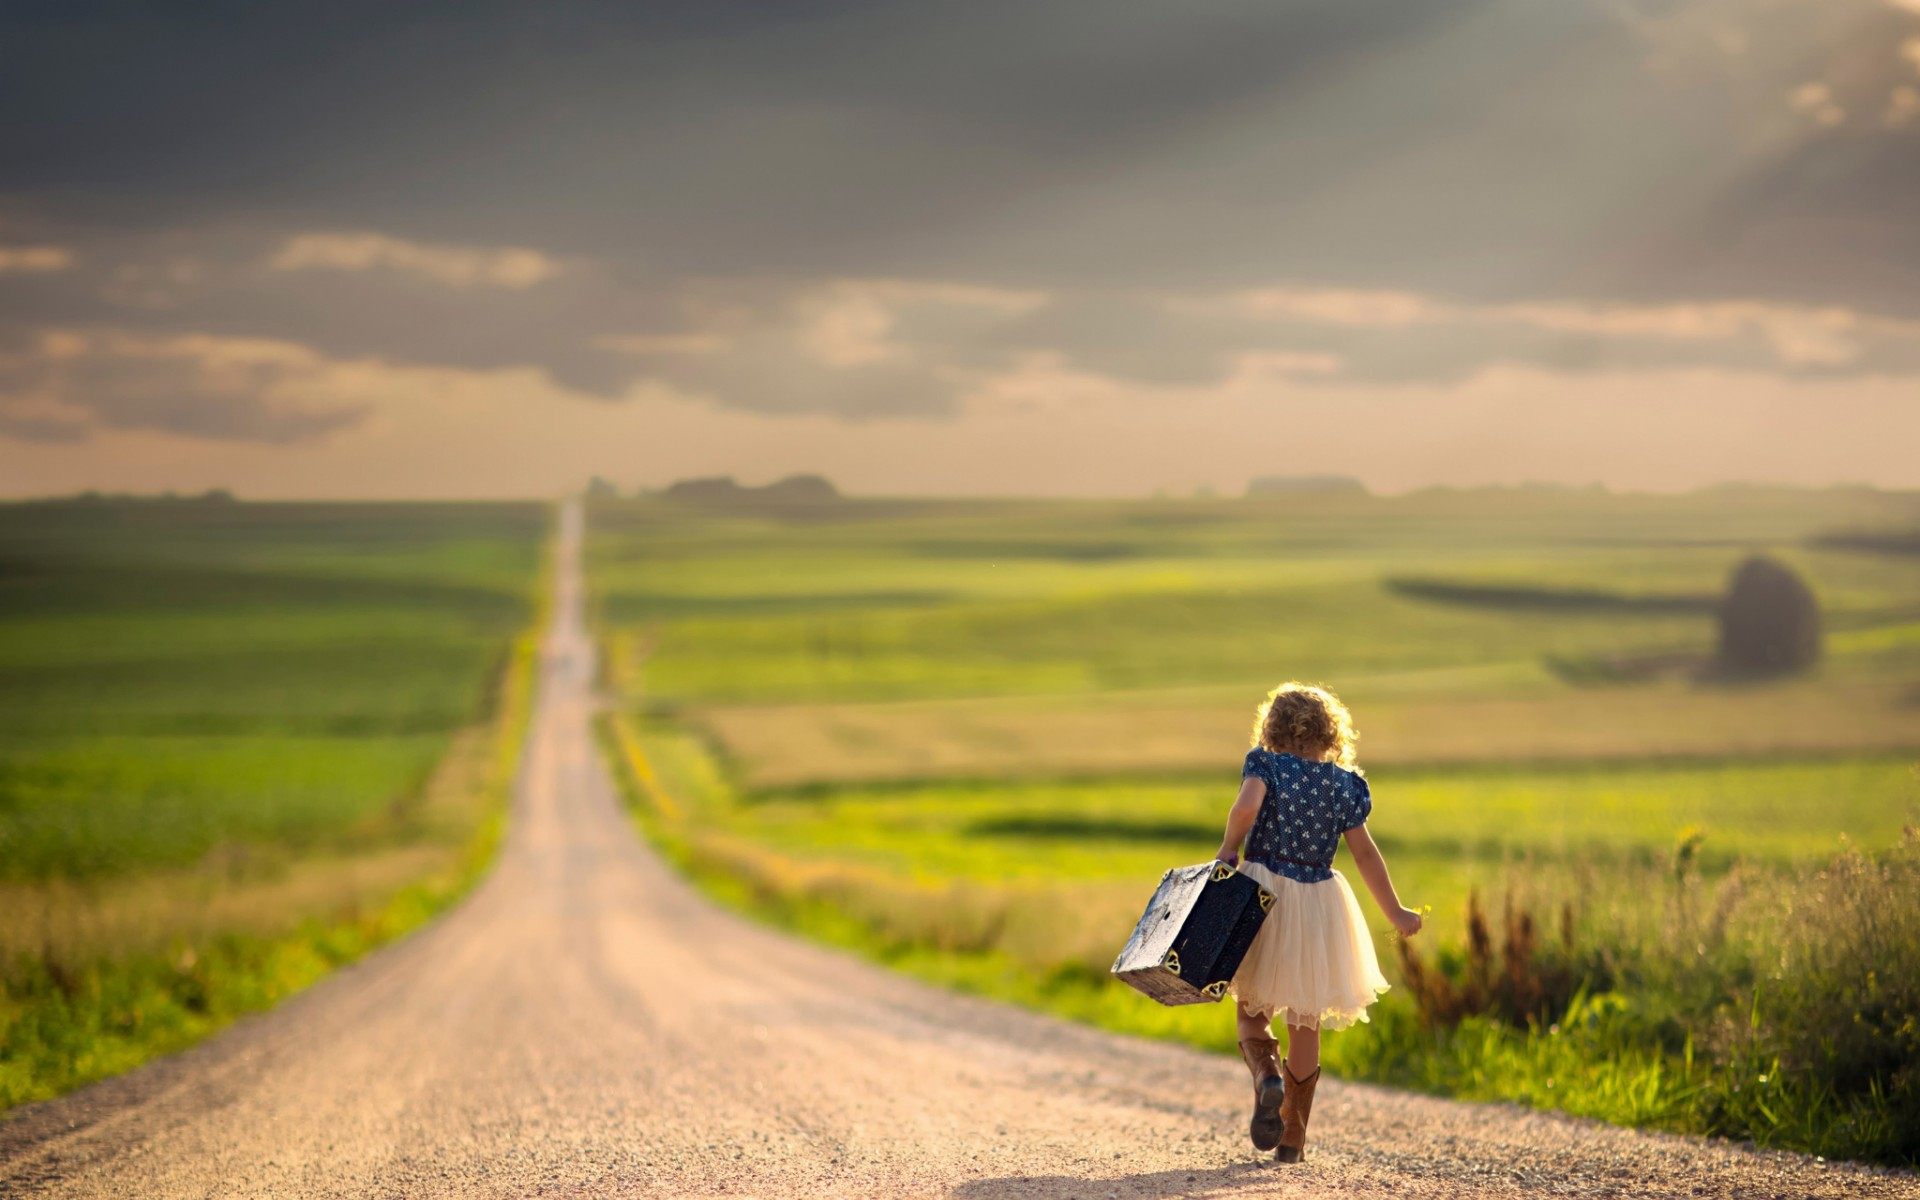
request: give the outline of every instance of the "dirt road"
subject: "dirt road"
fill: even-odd
[[[496,871],[468,902],[434,926],[200,1048],[0,1122],[0,1195],[167,1197],[900,1196],[1006,1197],[1267,1196],[1918,1196],[1917,1179],[1489,1106],[1465,1105],[1330,1081],[1321,1085],[1307,1164],[1288,1169],[1252,1153],[1242,1130],[1248,1088],[1238,1062],[1085,1030],[1002,1006],[951,996],[718,912],[675,879],[630,833],[589,737],[591,649],[580,623],[577,512],[563,526],[559,594],[515,819]]]

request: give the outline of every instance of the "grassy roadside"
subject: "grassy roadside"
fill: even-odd
[[[249,1013],[266,1009],[344,965],[424,924],[468,892],[484,874],[504,831],[507,805],[529,711],[537,655],[535,638],[530,634],[516,643],[493,720],[449,758],[479,757],[481,769],[463,798],[473,824],[466,841],[410,857],[409,866],[423,869],[398,888],[377,877],[366,893],[342,896],[327,912],[274,931],[231,928],[178,937],[166,951],[131,953],[71,965],[58,955],[21,956],[9,970],[0,1011],[0,1108],[50,1098],[189,1045]],[[229,902],[242,911],[258,902],[273,907],[268,887],[245,888]],[[352,874],[353,862],[319,864],[325,869]]]
[[[265,1009],[343,965],[423,925],[467,893],[484,874],[502,837],[531,707],[548,599],[543,567],[529,625],[505,646],[486,686],[480,722],[432,738],[444,749],[419,785],[346,825],[296,840],[223,841],[191,863],[88,876],[0,880],[0,1109],[56,1096],[191,1044],[246,1014]]]
[[[1427,964],[1430,976],[1495,997],[1524,986],[1541,993],[1533,1012],[1502,1012],[1496,1003],[1436,1020],[1432,978],[1424,990],[1400,986],[1376,1008],[1370,1023],[1325,1039],[1327,1068],[1340,1075],[1466,1099],[1512,1101],[1628,1125],[1733,1138],[1836,1157],[1909,1164],[1918,1158],[1914,1072],[1872,1073],[1889,1058],[1913,1061],[1914,962],[1911,891],[1920,881],[1920,842],[1907,841],[1870,857],[1846,851],[1821,871],[1735,868],[1709,880],[1682,863],[1620,864],[1610,886],[1655,898],[1649,908],[1583,923],[1580,940],[1562,946],[1498,921]],[[878,862],[786,853],[727,830],[728,780],[698,739],[670,724],[616,711],[602,716],[599,737],[642,832],[708,894],[754,919],[847,949],[935,984],[1014,1003],[1122,1033],[1174,1040],[1219,1053],[1233,1052],[1232,1022],[1223,1007],[1162,1009],[1109,980],[1105,969],[1131,890],[1103,906],[1093,881],[959,878],[889,869]],[[1671,946],[1699,940],[1699,953],[1674,966]]]

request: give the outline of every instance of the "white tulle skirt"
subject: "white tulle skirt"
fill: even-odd
[[[1275,895],[1275,901],[1249,951],[1230,984],[1230,991],[1249,1011],[1289,1025],[1335,1030],[1368,1020],[1366,1008],[1391,987],[1381,973],[1371,938],[1353,891],[1339,871],[1323,882],[1303,883],[1279,875],[1258,863],[1244,862],[1238,869]]]

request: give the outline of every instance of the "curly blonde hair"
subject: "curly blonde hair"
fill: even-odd
[[[1252,744],[1276,753],[1288,753],[1310,761],[1331,761],[1348,770],[1358,771],[1355,748],[1358,738],[1349,710],[1328,688],[1290,680],[1271,691],[1258,709],[1252,733]]]

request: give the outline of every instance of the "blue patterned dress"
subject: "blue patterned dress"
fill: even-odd
[[[1336,765],[1256,748],[1246,755],[1242,776],[1262,778],[1267,791],[1246,842],[1246,861],[1240,869],[1275,896],[1272,907],[1229,988],[1248,1012],[1290,1025],[1338,1030],[1368,1018],[1366,1010],[1387,987],[1357,902],[1348,883],[1331,865],[1342,834],[1366,822],[1373,806],[1366,779]]]
[[[1245,756],[1242,778],[1258,776],[1268,789],[1247,841],[1247,857],[1288,878],[1305,883],[1321,882],[1332,878],[1331,866],[1342,833],[1366,822],[1373,808],[1367,782],[1361,775],[1327,762],[1310,762],[1286,753],[1276,753],[1257,746]]]

